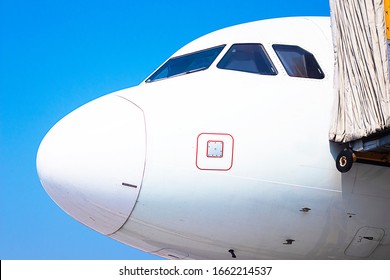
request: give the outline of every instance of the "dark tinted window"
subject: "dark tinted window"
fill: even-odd
[[[263,46],[260,44],[234,44],[225,55],[222,59],[217,65],[218,68],[239,71],[259,74],[264,75],[276,75],[277,72],[270,59],[266,53]]]
[[[324,79],[324,74],[315,58],[312,54],[305,50],[297,46],[283,45],[273,45],[273,47],[284,67],[288,75],[294,77],[298,77],[318,79]]]
[[[200,51],[193,53],[180,56],[176,57],[170,59],[155,72],[151,77],[146,80],[146,82],[152,82],[158,80],[180,75],[187,74],[207,69],[213,62],[225,46],[219,46],[213,48]]]

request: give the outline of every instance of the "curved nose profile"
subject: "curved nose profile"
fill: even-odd
[[[37,154],[37,168],[39,177],[44,188],[54,201],[66,212],[80,222],[104,234],[111,234],[118,230],[126,221],[135,205],[140,189],[143,177],[145,162],[146,136],[144,115],[141,109],[126,99],[113,95],[108,95],[93,101],[83,106],[71,113],[56,124],[48,133],[42,141]]]

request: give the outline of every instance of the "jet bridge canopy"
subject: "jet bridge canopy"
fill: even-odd
[[[387,45],[384,0],[367,1],[355,0],[348,1],[340,0],[330,0],[331,11],[333,40],[335,57],[335,70],[334,83],[335,99],[332,124],[329,134],[330,140],[344,143],[363,138],[376,133],[390,127],[390,112],[389,71]]]

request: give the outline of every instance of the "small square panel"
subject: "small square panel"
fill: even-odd
[[[222,158],[223,156],[223,145],[224,147],[223,141],[218,141],[212,140],[207,142],[207,157],[211,157]]]
[[[234,140],[232,135],[225,133],[200,133],[197,138],[196,159],[196,165],[198,169],[203,170],[223,171],[227,171],[231,169],[233,164]]]

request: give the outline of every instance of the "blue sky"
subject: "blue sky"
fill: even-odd
[[[34,0],[0,0],[0,259],[153,259],[158,258],[137,250],[106,237],[80,224],[61,210],[50,198],[41,186],[36,173],[35,160],[39,143],[50,128],[65,115],[83,104],[105,94],[138,84],[180,47],[198,37],[221,28],[241,23],[275,17],[306,15],[329,16],[329,0],[296,0],[264,1],[259,0],[219,1],[202,0],[192,1],[175,0],[171,1],[139,1]]]

